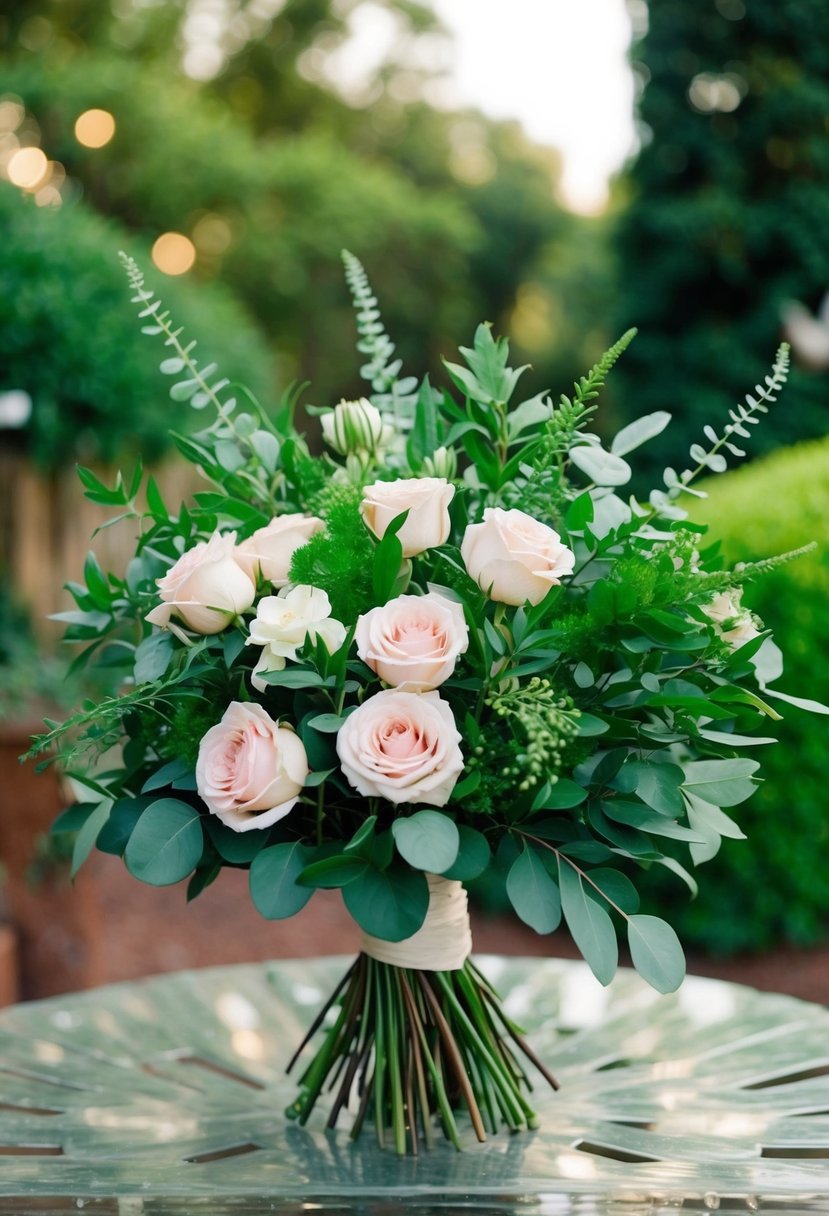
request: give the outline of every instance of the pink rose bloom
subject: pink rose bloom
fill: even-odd
[[[464,763],[459,746],[460,738],[450,706],[435,692],[417,694],[390,689],[373,695],[350,715],[338,733],[336,746],[343,773],[350,784],[362,795],[379,797],[395,804],[414,803],[442,806],[448,802]]]
[[[236,532],[222,534],[215,532],[209,541],[199,543],[185,552],[157,584],[162,603],[147,614],[146,620],[161,627],[169,627],[171,614],[175,613],[191,630],[204,635],[219,633],[236,617],[252,605],[256,591],[254,583],[234,559]]]
[[[450,533],[451,525],[448,508],[454,494],[454,487],[443,478],[422,477],[388,481],[378,481],[365,487],[360,509],[365,523],[378,539],[382,538],[392,520],[408,509],[409,515],[397,534],[403,548],[403,557],[408,558],[446,543]]]
[[[279,725],[260,705],[232,702],[218,724],[209,729],[201,740],[196,768],[197,791],[210,810],[227,826],[240,832],[268,827],[288,814],[297,801],[309,771],[304,745],[291,727]]]
[[[276,517],[236,547],[236,560],[254,582],[260,571],[262,577],[279,587],[287,584],[292,554],[325,526],[321,518],[295,513]]]
[[[539,603],[553,586],[558,585],[563,577],[572,574],[576,557],[562,542],[557,532],[518,509],[486,508],[482,523],[467,526],[461,545],[461,554],[468,573],[494,601],[518,606],[528,601],[533,605]]]
[[[458,656],[468,648],[468,630],[461,605],[433,592],[422,596],[402,595],[358,618],[355,637],[359,656],[383,681],[403,691],[422,692],[435,689],[452,675]]]

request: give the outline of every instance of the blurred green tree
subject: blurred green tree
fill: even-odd
[[[739,399],[769,361],[781,336],[781,316],[788,300],[795,300],[814,310],[829,286],[829,126],[829,5],[820,0],[651,0],[647,36],[633,52],[643,92],[640,106],[642,150],[629,175],[631,199],[617,226],[620,296],[617,328],[639,325],[640,335],[620,364],[617,377],[627,416],[661,408],[674,412],[676,422],[648,451],[654,461],[680,462],[705,423]],[[763,429],[754,451],[826,432],[828,379],[802,365],[796,367],[774,426]]]
[[[0,52],[5,88],[19,95],[39,124],[45,149],[68,169],[97,209],[150,236],[171,228],[189,235],[197,245],[196,280],[223,278],[273,336],[287,376],[312,379],[317,400],[358,390],[351,319],[339,269],[338,249],[346,245],[362,256],[380,296],[387,324],[408,367],[437,371],[442,355],[483,316],[509,330],[523,287],[555,247],[570,248],[578,220],[565,214],[555,199],[560,164],[554,151],[533,146],[516,124],[491,122],[476,112],[450,113],[425,101],[446,57],[446,36],[430,7],[410,0],[285,0],[281,3],[216,4],[203,0],[87,5],[77,0],[28,0],[10,4],[0,19]],[[559,371],[567,382],[590,359],[555,329],[549,345],[531,352],[542,382]],[[73,121],[85,108],[109,108],[119,124],[112,144],[91,151],[74,139]],[[382,45],[361,81],[353,80],[337,58],[348,40],[360,36],[368,21]]]
[[[78,199],[57,209],[40,207],[8,184],[0,182],[0,231],[4,232],[0,261],[0,391],[23,390],[32,399],[32,415],[20,437],[40,468],[60,468],[75,459],[87,463],[139,452],[150,461],[167,447],[167,428],[190,429],[195,415],[188,405],[171,402],[158,371],[159,353],[141,336],[128,303],[124,277],[115,254],[122,247],[148,262],[148,248]],[[243,379],[263,402],[271,399],[276,388],[273,361],[265,341],[237,299],[218,283],[196,291],[192,283],[166,280],[163,295],[190,336],[200,338],[205,357],[209,351],[229,378]]]

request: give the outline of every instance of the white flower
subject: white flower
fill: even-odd
[[[702,610],[712,621],[717,632],[725,642],[735,649],[756,638],[759,634],[753,615],[741,605],[742,588],[733,588],[715,594],[709,604],[703,606]]]
[[[461,545],[461,554],[468,573],[492,600],[517,606],[529,601],[532,605],[539,603],[553,586],[558,585],[563,577],[572,574],[576,557],[561,541],[559,533],[518,509],[486,508],[482,523],[467,526]]]
[[[175,612],[188,628],[205,636],[221,632],[233,619],[252,605],[256,592],[254,582],[236,561],[236,532],[221,534],[217,532],[206,542],[201,542],[185,552],[157,584],[162,602],[147,615],[146,620],[161,627],[170,628],[170,615]]]
[[[331,617],[331,606],[327,594],[319,588],[307,585],[300,585],[289,589],[284,587],[276,596],[264,597],[257,606],[257,617],[251,622],[249,635],[246,644],[263,646],[263,650],[251,676],[253,686],[263,693],[269,686],[258,677],[261,672],[284,669],[287,660],[297,661],[299,649],[307,639],[321,641],[330,653],[336,652],[344,643],[347,631],[342,623]]]
[[[405,510],[409,515],[397,534],[403,548],[403,557],[408,558],[446,543],[450,533],[451,525],[448,508],[455,491],[445,478],[423,477],[385,481],[378,481],[365,487],[360,508],[364,521],[378,539],[382,539],[390,523]]]
[[[362,795],[381,797],[395,804],[420,803],[432,806],[443,806],[448,802],[464,763],[459,746],[461,739],[450,707],[436,692],[412,693],[389,689],[371,696],[349,716],[337,735],[337,751],[346,780]]]
[[[197,791],[210,811],[235,832],[266,828],[286,816],[297,802],[309,770],[306,752],[302,743],[292,728],[273,720],[260,705],[232,702],[218,724],[209,729],[201,740],[196,768]]]
[[[330,413],[323,415],[321,421],[323,438],[334,450],[343,455],[364,453],[370,455],[389,442],[393,434],[392,428],[384,423],[380,411],[365,398],[353,401],[342,400]]]
[[[451,676],[459,655],[466,651],[468,644],[468,631],[461,604],[435,593],[423,595],[402,595],[359,617],[355,637],[359,656],[385,682],[406,691],[419,692],[435,689]]]
[[[276,517],[237,546],[235,556],[237,562],[254,581],[259,574],[279,588],[287,583],[292,554],[325,526],[321,519],[299,513],[292,513]]]

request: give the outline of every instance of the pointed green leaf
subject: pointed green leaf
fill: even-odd
[[[562,910],[574,941],[599,982],[606,986],[613,979],[618,963],[618,946],[614,926],[608,913],[586,892],[581,873],[562,858],[559,862],[559,874]]]

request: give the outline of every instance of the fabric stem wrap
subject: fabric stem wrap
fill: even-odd
[[[429,890],[429,905],[423,925],[413,936],[398,942],[387,941],[362,933],[360,951],[380,962],[407,969],[430,971],[445,971],[460,970],[471,952],[472,942],[466,890],[461,882],[430,874],[426,874]]]

